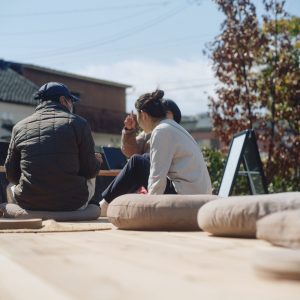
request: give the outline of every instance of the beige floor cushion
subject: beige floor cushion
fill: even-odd
[[[269,214],[280,211],[291,209],[300,209],[300,192],[291,192],[289,193],[285,193],[245,196],[234,196],[226,198],[221,198],[205,205],[199,210],[198,217],[198,223],[201,229],[215,235],[221,236],[244,237],[248,237],[255,238],[256,234],[256,221]]]
[[[300,248],[300,210],[289,210],[272,214],[263,218],[257,222],[257,238],[266,240],[274,245],[276,245],[291,248]]]
[[[254,267],[257,273],[262,276],[277,279],[283,279],[300,280],[300,250],[279,248],[280,247],[273,247],[269,249],[264,249],[256,250],[254,254]]]
[[[4,203],[0,205],[0,216],[7,218],[30,219],[35,218],[39,218],[44,220],[48,219],[52,219],[58,221],[80,221],[93,220],[97,219],[100,215],[100,208],[96,205],[92,204],[88,205],[86,209],[74,211],[62,211],[58,212],[54,211],[34,211],[23,209],[19,205],[10,203]]]
[[[121,229],[138,230],[175,230],[179,231],[190,230],[199,230],[197,223],[197,212],[202,205],[217,198],[217,196],[209,195],[151,195],[127,194],[117,198],[108,206],[107,215],[110,221],[116,226]]]

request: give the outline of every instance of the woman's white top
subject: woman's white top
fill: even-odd
[[[163,194],[166,187],[167,177],[172,181],[176,191],[179,194],[211,194],[212,190],[210,177],[202,154],[199,146],[191,135],[182,127],[173,120],[165,119],[156,126],[152,132],[150,140],[150,175],[148,183],[148,190],[149,194]]]

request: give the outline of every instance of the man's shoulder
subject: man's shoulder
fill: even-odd
[[[56,120],[56,122],[60,122],[58,124],[62,122],[62,118],[66,120],[62,123],[67,123],[75,125],[77,127],[86,127],[88,124],[87,120],[80,116],[75,114],[63,112],[64,113],[60,112],[59,118],[58,116],[53,116],[53,120]],[[32,122],[33,124],[37,121],[41,122],[41,116],[40,118],[41,113],[35,112],[33,114],[21,120],[14,125],[14,131],[17,132],[28,127]],[[49,118],[46,119],[49,121]],[[60,121],[57,120],[61,119],[60,120]]]
[[[86,119],[76,114],[70,114],[70,118],[71,122],[72,122],[80,126],[80,125],[82,126],[86,126],[88,123]]]
[[[33,122],[35,119],[35,113],[33,113],[33,114],[21,120],[14,125],[14,129],[16,130],[24,128],[26,124]]]

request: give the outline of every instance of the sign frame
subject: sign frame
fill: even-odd
[[[253,129],[248,129],[237,134],[233,136],[230,146],[225,166],[223,173],[221,182],[218,193],[219,197],[228,197],[232,192],[237,176],[242,175],[246,176],[247,178],[248,185],[251,195],[258,194],[252,175],[259,175],[261,180],[260,184],[264,194],[268,193],[267,183],[266,178],[264,174],[259,152],[254,131]],[[256,170],[251,172],[249,165],[252,164],[254,158]],[[243,164],[245,171],[239,171],[241,164]],[[249,161],[247,157],[250,153],[252,161]]]

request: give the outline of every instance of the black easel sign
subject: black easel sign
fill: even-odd
[[[218,195],[221,197],[225,197],[229,196],[235,183],[237,176],[241,175],[247,177],[248,184],[249,188],[251,194],[264,194],[268,193],[266,181],[264,174],[260,157],[255,136],[254,130],[247,130],[235,135],[234,135],[230,148]],[[240,166],[242,162],[244,167],[244,171],[240,171]]]

